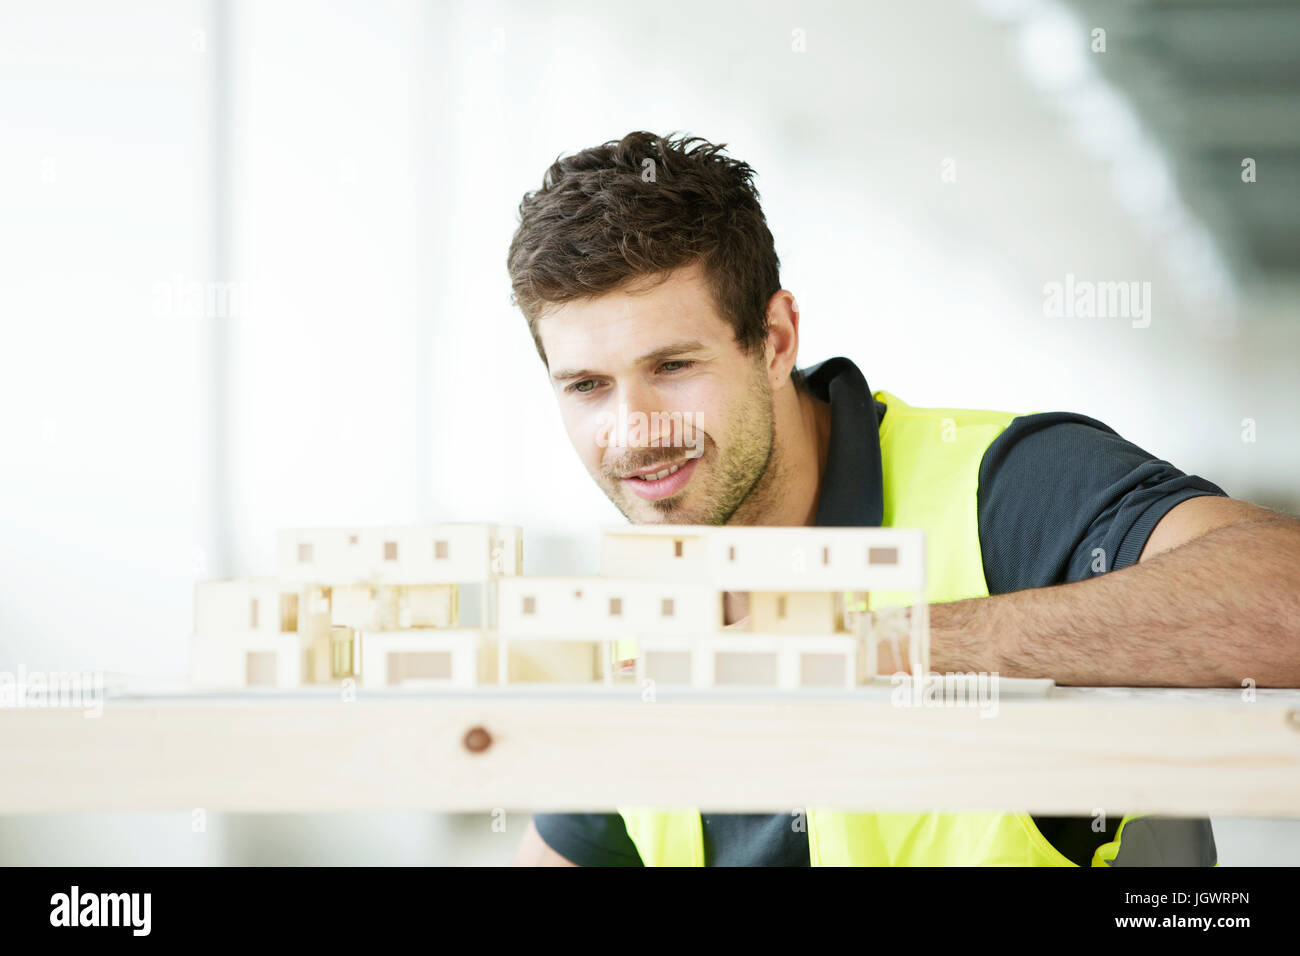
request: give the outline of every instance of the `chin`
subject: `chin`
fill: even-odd
[[[639,499],[635,502],[630,503],[628,508],[619,508],[632,524],[674,524],[693,523],[683,518],[680,508],[675,506],[666,510]]]

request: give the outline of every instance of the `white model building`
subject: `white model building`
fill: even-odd
[[[195,589],[195,632],[191,641],[191,675],[196,686],[206,688],[254,686],[294,688],[302,682],[302,657],[298,640],[299,594],[295,591],[285,592],[275,578],[262,578],[205,582]]]
[[[856,681],[847,676],[845,683],[856,683],[876,676],[877,644],[883,635],[871,631],[869,610],[910,607],[909,663],[913,673],[928,673],[929,655],[928,605],[925,593],[924,531],[917,529],[886,528],[654,526],[632,525],[604,529],[601,558],[601,574],[617,577],[646,576],[676,580],[706,581],[719,591],[747,593],[749,597],[748,634],[756,636],[796,635],[802,647],[807,639],[849,635],[860,639],[862,653]]]
[[[879,641],[890,636],[872,630],[867,610],[911,606],[908,648],[911,673],[928,673],[928,619],[924,580],[924,536],[921,530],[884,528],[763,527],[632,525],[603,530],[600,577],[518,578],[502,583],[499,634],[503,648],[521,640],[584,643],[594,652],[572,679],[610,681],[621,663],[633,660],[637,679],[704,689],[721,686],[767,686],[788,689],[821,686],[852,687],[875,678]],[[748,596],[748,616],[737,625],[724,626],[723,592]],[[515,678],[502,668],[500,682]]]
[[[192,643],[192,677],[196,687],[294,686],[360,679],[364,686],[414,685],[469,686],[495,679],[495,589],[499,579],[521,573],[523,540],[518,526],[452,523],[419,527],[287,530],[279,536],[279,578],[206,582],[196,588],[195,634]]]
[[[358,677],[363,686],[460,686],[530,682],[608,684],[634,673],[637,680],[702,689],[718,687],[854,687],[876,677],[878,643],[893,636],[871,620],[905,629],[911,673],[929,673],[928,608],[925,598],[923,531],[897,528],[793,528],[636,525],[603,529],[599,576],[522,577],[522,539],[518,528],[484,524],[448,524],[417,528],[291,530],[281,534],[279,579],[214,582],[198,586],[194,648],[195,683],[200,686],[296,686]],[[747,598],[748,615],[738,623],[724,625],[724,593]],[[910,619],[884,612],[911,607]]]
[[[644,635],[655,635],[666,640],[696,641],[717,632],[723,622],[719,592],[709,587],[653,578],[571,577],[528,577],[501,582],[498,636],[500,642],[499,683],[545,679],[580,683],[599,679],[609,684],[614,680],[615,646]],[[539,676],[539,659],[545,659],[550,676]],[[518,668],[516,661],[531,659],[532,667]]]

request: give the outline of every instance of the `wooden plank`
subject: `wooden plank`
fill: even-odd
[[[1049,700],[1002,700],[992,718],[973,708],[898,707],[883,695],[658,694],[653,703],[624,688],[621,693],[365,693],[350,703],[335,693],[108,698],[98,719],[71,709],[0,709],[0,813],[204,808],[210,811],[328,811],[389,807],[443,811],[526,810],[608,810],[618,805],[695,806],[734,811],[775,811],[807,806],[871,809],[1021,809],[1039,813],[1139,812],[1300,817],[1300,693],[1263,691],[1249,704],[1235,691],[1058,692]]]

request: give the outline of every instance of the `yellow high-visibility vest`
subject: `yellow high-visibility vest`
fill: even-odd
[[[878,391],[873,396],[888,406],[879,433],[883,473],[883,526],[925,529],[928,602],[937,603],[988,596],[978,532],[977,496],[980,464],[987,448],[1017,415],[1013,413],[981,410],[912,408],[888,392]],[[811,865],[958,865],[1069,866],[1076,865],[1048,842],[1027,812],[900,812],[864,813],[808,808],[806,818]],[[666,809],[618,808],[645,866],[704,866],[703,825],[698,809]],[[1199,841],[1198,846],[1147,851],[1135,863],[1168,862],[1164,857],[1181,856],[1180,862],[1208,862],[1213,860],[1213,843],[1207,829],[1188,825],[1199,821],[1172,821],[1174,838],[1182,844]],[[1092,866],[1115,865],[1125,827],[1135,824],[1143,833],[1143,844],[1159,845],[1157,822],[1136,815],[1124,817],[1115,839],[1095,849]],[[873,593],[872,604],[886,599]]]

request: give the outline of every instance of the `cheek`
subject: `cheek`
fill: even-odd
[[[703,421],[705,428],[723,403],[724,396],[720,395],[716,388],[716,383],[711,380],[702,380],[687,386],[663,394],[663,406],[666,410],[688,414]]]
[[[694,415],[697,433],[706,433],[719,445],[725,445],[730,427],[738,412],[737,407],[729,402],[726,397],[712,393],[699,396],[697,400],[690,408]]]

